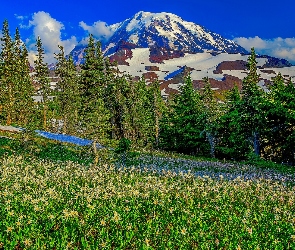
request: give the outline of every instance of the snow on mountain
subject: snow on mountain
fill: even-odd
[[[135,78],[139,78],[144,76],[148,83],[156,79],[159,79],[162,96],[166,96],[173,92],[177,92],[179,88],[182,84],[186,75],[190,74],[196,88],[202,88],[204,85],[202,81],[203,77],[209,77],[212,89],[219,91],[227,90],[233,87],[235,82],[240,88],[242,83],[242,79],[246,76],[247,70],[246,66],[248,57],[248,52],[243,48],[234,42],[197,24],[185,21],[176,15],[164,12],[160,13],[153,13],[140,11],[132,17],[120,23],[115,24],[111,26],[113,34],[108,41],[102,44],[103,53],[110,58],[111,61],[118,61],[119,72],[129,74]],[[259,84],[262,88],[266,89],[275,75],[280,71],[285,78],[291,77],[294,82],[295,78],[295,66],[292,66],[287,60],[274,58],[267,56],[257,56],[258,68],[258,73],[261,75]],[[84,55],[85,45],[78,45],[71,53],[74,59],[77,64],[83,63]]]
[[[232,53],[247,53],[247,51],[236,43],[217,34],[195,23],[185,21],[176,15],[164,12],[160,13],[153,13],[140,11],[131,18],[127,19],[119,24],[113,35],[110,39],[108,43],[117,43],[122,40],[132,43],[140,47],[146,48],[154,46],[159,47],[163,47],[171,50],[175,50],[193,53],[208,51],[214,51]],[[108,51],[106,51],[106,55],[108,55]]]

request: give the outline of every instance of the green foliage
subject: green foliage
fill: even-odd
[[[115,151],[117,153],[123,153],[129,151],[131,147],[132,142],[130,142],[132,141],[126,138],[121,138],[119,142],[119,144]]]
[[[73,61],[72,57],[66,58],[65,56],[63,47],[59,45],[60,52],[56,56],[57,62],[55,72],[59,79],[56,88],[57,89],[56,94],[55,100],[57,107],[57,119],[61,119],[63,121],[62,132],[66,134],[76,135],[77,133],[79,121],[79,110],[81,103],[80,101],[81,97],[79,91],[79,80],[76,68]]]
[[[196,248],[207,249],[252,249],[258,246],[264,249],[293,249],[295,245],[294,214],[293,189],[280,183],[263,180],[249,181],[238,180],[233,181],[221,180],[214,180],[210,178],[193,178],[190,174],[172,177],[168,172],[160,176],[150,173],[141,173],[136,169],[116,169],[106,164],[99,166],[87,166],[70,162],[37,161],[34,157],[30,160],[15,156],[0,158],[2,178],[0,180],[0,218],[0,247],[6,249],[24,248],[37,249],[48,248],[65,249],[69,248],[94,249],[106,248],[129,249],[162,249],[167,248],[192,249]]]
[[[209,150],[209,146],[206,142],[205,136],[203,135],[204,127],[203,121],[205,116],[202,105],[200,94],[193,88],[191,78],[187,77],[185,83],[180,90],[180,94],[178,94],[170,101],[167,112],[163,116],[161,124],[161,130],[160,139],[161,145],[164,149],[173,150],[179,152],[206,155]]]
[[[42,121],[42,126],[45,131],[48,129],[48,124],[47,124],[49,119],[48,116],[48,112],[49,108],[48,107],[50,102],[49,97],[51,94],[50,84],[49,79],[49,71],[47,63],[44,62],[44,50],[42,46],[42,42],[40,37],[38,36],[37,41],[36,39],[37,57],[35,61],[34,60],[35,67],[35,71],[34,80],[40,85],[40,89],[39,90],[42,100],[40,104],[38,104],[38,108],[43,111],[42,112],[42,118],[40,117]]]

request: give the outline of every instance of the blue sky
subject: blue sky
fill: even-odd
[[[62,0],[36,1],[10,0],[1,4],[0,13],[0,21],[8,20],[12,36],[16,27],[20,28],[22,38],[29,48],[31,57],[34,53],[34,45],[37,35],[41,37],[45,49],[48,62],[52,61],[52,54],[57,51],[57,44],[62,44],[68,53],[76,45],[88,36],[90,30],[95,31],[96,36],[107,31],[108,25],[115,24],[133,16],[137,11],[158,12],[168,12],[178,15],[184,20],[194,22],[204,26],[210,30],[220,34],[225,37],[234,40],[247,49],[254,46],[257,52],[287,59],[295,63],[295,1],[291,0],[270,1],[264,0],[249,0],[245,1],[229,0],[198,1],[192,0],[150,0],[146,1],[136,0],[107,0],[103,1],[91,0]]]

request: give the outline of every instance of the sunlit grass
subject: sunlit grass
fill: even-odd
[[[32,157],[28,159],[21,156],[3,156],[0,165],[0,233],[0,246],[4,249],[295,249],[295,188],[270,179],[256,178],[246,181],[240,178],[236,178],[230,181],[225,178],[196,177],[193,170],[174,172],[173,168],[187,167],[186,161],[144,157],[136,157],[136,166],[127,165],[123,166],[106,161],[98,166],[80,164],[70,161],[60,162]],[[156,167],[170,164],[169,169],[157,171]],[[205,170],[210,170],[210,164],[202,166]],[[195,163],[187,162],[190,168]],[[150,164],[154,165],[155,169],[151,171]],[[221,169],[221,165],[212,166]]]

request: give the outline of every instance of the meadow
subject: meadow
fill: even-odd
[[[87,149],[41,139],[25,148],[17,139],[0,138],[0,249],[158,249],[295,249],[295,191],[294,168],[271,163],[257,164],[213,161],[160,152],[142,152],[134,150],[128,154],[127,160],[123,162],[115,153],[102,149],[99,165],[92,165],[92,158]]]

